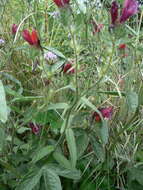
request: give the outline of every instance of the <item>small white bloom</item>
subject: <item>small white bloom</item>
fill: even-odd
[[[45,53],[44,56],[45,60],[54,62],[57,61],[58,58],[57,55],[49,51],[50,52]]]
[[[6,44],[4,43],[6,42],[2,39],[0,39],[0,45]]]
[[[49,13],[50,15],[51,16],[55,19],[60,17],[60,12],[59,11],[56,11]]]

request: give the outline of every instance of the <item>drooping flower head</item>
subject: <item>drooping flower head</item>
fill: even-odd
[[[72,63],[66,63],[63,68],[63,73],[68,73],[66,74],[70,73],[69,74],[75,73],[75,69],[73,67]]]
[[[36,135],[40,133],[41,126],[32,122],[30,123],[29,124],[30,129],[31,127],[32,133]]]
[[[118,17],[118,11],[119,7],[117,2],[115,1],[113,1],[111,7],[110,11],[111,17],[111,22],[113,26],[117,23]]]
[[[111,7],[110,11],[111,17],[111,23],[113,27],[117,24],[121,23],[121,24],[128,20],[130,17],[137,13],[139,5],[137,0],[125,0],[123,5],[123,9],[122,9],[120,17],[119,18],[118,12],[119,8],[117,2],[115,1],[113,1]]]
[[[69,4],[70,0],[53,0],[56,5],[60,8],[64,8],[65,7]]]
[[[34,29],[33,29],[31,34],[26,28],[24,31],[23,29],[22,35],[25,41],[26,40],[31,46],[40,47],[40,41],[36,30]]]
[[[130,17],[137,13],[138,9],[138,5],[139,6],[137,1],[135,0],[125,0],[124,3],[121,16],[120,19],[120,23],[123,23],[124,22]]]
[[[101,108],[97,109],[99,110],[101,114],[104,119],[111,119],[113,112],[113,107],[107,107],[105,108]],[[96,121],[101,121],[101,119],[100,115],[96,112],[95,111],[92,115],[92,119]]]
[[[15,35],[17,31],[18,27],[18,25],[17,24],[13,24],[11,30],[13,35]]]

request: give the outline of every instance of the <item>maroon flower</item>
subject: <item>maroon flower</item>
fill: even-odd
[[[113,112],[113,107],[108,107],[104,108],[99,108],[99,110],[101,114],[104,119],[111,119]],[[92,119],[94,119],[96,121],[101,121],[101,119],[100,115],[96,112],[95,111],[92,115]]]
[[[119,9],[118,4],[116,1],[113,1],[111,7],[110,11],[111,17],[111,22],[113,26],[117,23],[118,17],[118,7]]]
[[[75,69],[73,68],[72,63],[68,63],[64,65],[63,69],[63,73],[70,73],[70,74],[75,72]]]
[[[126,44],[120,44],[119,47],[120,50],[122,50],[126,48]]]
[[[135,0],[125,0],[124,3],[121,16],[120,19],[120,23],[124,23],[127,19],[137,13],[138,9],[138,5],[139,6],[137,1]]]
[[[36,47],[40,47],[40,41],[38,37],[37,31],[34,29],[33,28],[31,35],[30,33],[26,28],[22,33],[23,38],[31,45]]]
[[[132,16],[137,13],[139,5],[138,4],[137,0],[125,0],[124,3],[123,7],[120,18],[118,15],[118,10],[119,8],[117,2],[115,1],[112,2],[110,13],[111,15],[111,22],[112,26],[114,26],[119,23],[123,23],[127,20]]]
[[[18,27],[18,25],[14,24],[13,23],[11,30],[12,30],[12,34],[15,35],[17,31]]]
[[[70,0],[53,0],[56,5],[60,8],[61,8],[65,7],[69,4]]]
[[[37,124],[33,123],[30,123],[29,125],[32,131],[32,133],[36,135],[39,134],[41,126]]]

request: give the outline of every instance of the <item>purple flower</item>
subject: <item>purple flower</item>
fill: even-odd
[[[1,39],[0,40],[0,45],[3,45],[5,42],[5,40]]]
[[[119,23],[123,23],[127,20],[132,16],[137,13],[139,5],[138,4],[137,0],[125,0],[124,2],[123,9],[122,9],[120,17],[119,17],[118,13],[118,9],[119,9],[118,5],[116,1],[113,1],[111,7],[110,11],[111,17],[111,22],[112,26],[114,26]]]
[[[41,127],[40,125],[36,124],[31,122],[30,124],[29,122],[29,126],[31,129],[33,134],[37,135],[38,134],[39,134]]]
[[[57,57],[58,59],[57,55],[49,51],[50,52],[48,52],[44,54],[44,58],[48,61],[52,61],[53,62],[57,61]]]
[[[110,11],[111,17],[111,22],[113,26],[115,25],[118,19],[118,7],[119,9],[118,4],[116,1],[113,1],[111,7]]]
[[[120,19],[120,23],[123,23],[124,22],[130,17],[137,13],[138,9],[138,5],[139,6],[137,1],[135,0],[125,0],[124,3],[121,16]]]

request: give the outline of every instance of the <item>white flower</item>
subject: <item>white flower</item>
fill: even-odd
[[[5,40],[1,39],[0,40],[0,45],[1,45],[5,44]]]
[[[57,61],[58,58],[57,55],[49,51],[50,52],[45,53],[44,56],[45,60],[54,62]]]

